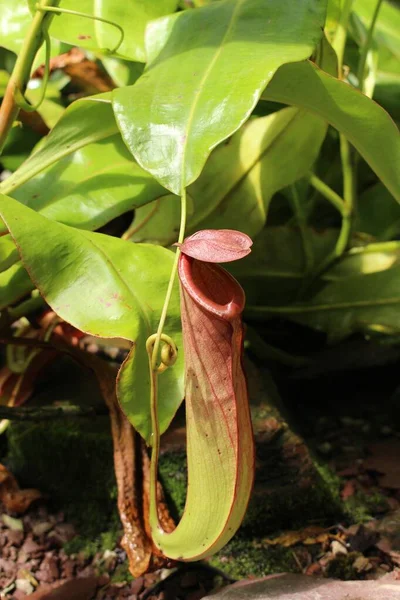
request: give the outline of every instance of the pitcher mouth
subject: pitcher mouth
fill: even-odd
[[[185,290],[196,303],[206,311],[213,314],[223,320],[231,321],[240,316],[243,311],[245,304],[245,295],[243,290],[239,283],[224,269],[218,265],[211,263],[198,260],[188,256],[182,253],[179,258],[179,276],[181,284]]]

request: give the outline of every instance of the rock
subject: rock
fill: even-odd
[[[72,580],[54,589],[50,586],[42,586],[32,594],[26,597],[26,600],[90,600],[94,595],[97,585],[97,578],[81,578]]]
[[[37,580],[46,583],[51,583],[59,579],[60,575],[58,565],[58,561],[53,554],[47,553],[40,566],[40,569],[36,572],[35,576]]]
[[[7,531],[6,536],[8,543],[12,545],[17,547],[21,546],[22,543],[24,539],[24,535],[23,531],[11,529]]]
[[[377,581],[359,581],[343,582],[305,576],[301,575],[285,574],[283,575],[273,576],[253,582],[245,581],[229,586],[216,594],[209,596],[210,600],[400,600],[400,580],[396,581],[392,575],[388,575]]]

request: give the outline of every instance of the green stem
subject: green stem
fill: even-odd
[[[157,481],[158,465],[160,446],[160,433],[159,428],[157,400],[158,396],[157,390],[158,386],[158,370],[157,361],[163,330],[172,293],[178,266],[179,258],[181,251],[178,245],[176,252],[165,299],[155,339],[154,346],[150,345],[148,347],[150,376],[150,401],[152,432],[152,450],[150,468],[150,496],[149,519],[151,527],[161,527],[159,523],[157,505]],[[187,203],[186,188],[183,187],[181,197],[181,217],[178,244],[182,244],[184,240],[187,214]]]
[[[305,273],[307,274],[312,270],[314,262],[313,249],[308,233],[307,224],[307,218],[298,194],[296,184],[290,185],[290,192],[292,208],[295,215],[300,232],[302,241],[305,269]]]
[[[157,359],[160,346],[161,338],[173,289],[175,279],[177,271],[180,252],[180,248],[178,245],[175,255],[174,263],[172,269],[169,282],[163,307],[157,331],[157,336],[154,345],[152,357],[152,366],[153,370],[157,370]],[[185,233],[187,213],[187,204],[186,189],[183,187],[181,198],[181,215],[180,228],[178,240],[178,244],[182,244],[184,239]]]
[[[338,58],[338,70],[340,75],[342,74],[343,66],[343,60],[346,42],[347,40],[347,34],[348,24],[351,13],[351,11],[354,0],[344,0],[344,4],[341,13],[335,37],[332,44]]]
[[[43,34],[47,32],[52,18],[52,15],[43,12],[39,9],[35,14],[26,36],[21,50],[19,54],[9,81],[7,87],[0,109],[0,155],[4,148],[8,135],[19,112],[19,108],[16,96],[18,92],[24,93],[31,74],[32,66],[37,53],[43,42],[44,38]],[[60,0],[42,0],[39,4],[41,8],[51,5],[57,5]]]
[[[342,216],[345,214],[345,204],[343,199],[331,188],[319,178],[319,177],[312,173],[308,174],[308,179],[311,185],[322,195],[339,211]]]
[[[364,82],[365,78],[365,70],[367,59],[368,53],[371,47],[375,27],[382,4],[382,0],[377,0],[375,8],[371,22],[367,33],[367,37],[362,49],[358,66],[357,74],[358,80],[358,88],[363,91]]]

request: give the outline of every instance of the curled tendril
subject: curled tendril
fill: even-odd
[[[108,53],[112,54],[116,53],[119,48],[124,40],[125,34],[124,29],[118,24],[113,21],[92,15],[73,10],[66,9],[58,7],[41,6],[38,2],[35,7],[37,11],[46,12],[52,12],[57,15],[64,14],[86,18],[95,21],[101,22],[109,25],[119,30],[120,38],[117,44],[110,50],[107,49]]]
[[[155,370],[159,373],[163,372],[169,367],[173,366],[177,359],[178,350],[176,345],[172,338],[162,332],[160,339],[164,344],[162,348],[160,353],[161,359],[161,363],[157,366]],[[147,339],[146,344],[146,349],[149,356],[150,363],[153,355],[154,346],[157,338],[157,334],[153,334]]]

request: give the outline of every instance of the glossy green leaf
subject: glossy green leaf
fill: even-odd
[[[45,139],[38,150],[25,161],[18,170],[5,180],[0,186],[0,193],[11,194],[19,187],[40,173],[53,164],[87,145],[110,137],[118,132],[110,104],[108,100],[109,94],[99,94],[99,95],[77,101],[70,106],[52,131]],[[0,227],[1,234],[6,231],[5,227]]]
[[[254,237],[264,226],[270,201],[274,193],[301,178],[310,170],[317,156],[326,133],[327,125],[323,120],[308,112],[294,108],[286,108],[268,116],[251,120],[232,136],[228,143],[221,145],[213,151],[199,179],[190,186],[189,193],[193,206],[189,212],[187,227],[188,233],[201,229],[236,229]],[[149,205],[136,211],[133,226],[136,230],[132,238],[136,241],[149,241],[167,245],[176,241],[180,215],[178,202],[162,200],[156,205]]]
[[[28,4],[26,0],[2,0],[0,4],[0,45],[18,54],[22,46],[28,27],[32,20],[32,16]]]
[[[158,244],[166,247],[175,243],[178,239],[180,218],[181,214],[181,205],[179,197],[175,195],[169,194],[156,199],[154,202],[142,207],[135,211],[135,215],[131,226],[124,236],[133,242],[150,243]],[[194,209],[192,203],[189,197],[189,209],[188,213],[189,221]]]
[[[318,155],[327,130],[327,123],[310,112],[295,108],[287,108],[266,117],[252,121],[232,138],[227,146],[217,149],[211,157],[201,176],[191,187],[189,191],[195,202],[194,220],[189,221],[189,229],[203,228],[218,229],[227,227],[239,230],[253,237],[259,233],[265,224],[271,199],[276,192],[300,179],[311,169]],[[222,184],[228,185],[223,189]],[[201,208],[196,207],[201,203]]]
[[[148,359],[145,345],[147,337],[156,331],[174,257],[173,253],[160,247],[148,245],[130,244],[119,239],[76,229],[51,221],[8,197],[2,195],[0,213],[18,246],[22,260],[32,280],[48,303],[59,316],[82,331],[101,337],[118,337],[133,341],[133,347],[119,374],[118,381],[118,390],[121,406],[135,427],[147,441],[151,442]],[[159,408],[161,431],[167,428],[183,397],[183,356],[180,352],[177,363],[161,375],[163,393]],[[176,341],[178,348],[182,348],[178,289],[176,285],[172,298],[165,330]]]
[[[142,74],[144,67],[143,63],[128,61],[119,58],[111,57],[102,57],[102,63],[105,69],[114,82],[119,87],[133,85]]]
[[[316,44],[321,37],[325,14],[326,0],[306,0],[294,3],[290,0],[222,0],[199,9],[189,10],[154,22],[147,28],[146,39],[148,65],[143,75],[134,86],[115,90],[113,94],[113,106],[123,138],[138,162],[172,192],[178,194],[198,177],[212,149],[239,128],[250,115],[261,93],[279,66],[287,62],[301,60],[311,55]]]
[[[39,107],[38,112],[42,117],[49,129],[53,128],[65,111],[65,106],[62,104],[58,85],[50,81],[47,85],[44,97]],[[25,96],[30,103],[34,106],[38,105],[43,96],[43,80],[34,79],[29,84]]]
[[[51,219],[83,229],[94,230],[127,211],[138,207],[167,193],[150,175],[137,165],[123,143],[119,133],[94,144],[90,144],[63,158],[49,168],[28,181],[14,192],[13,197]]]
[[[24,40],[32,20],[32,14],[29,8],[29,2],[26,0],[1,0],[0,5],[0,46],[4,47],[18,55],[21,50]],[[58,40],[52,39],[51,50],[51,55],[54,56],[62,52],[61,45]],[[45,52],[42,46],[35,60],[36,66],[44,62]]]
[[[263,94],[263,98],[305,108],[323,118],[347,137],[397,200],[400,202],[400,137],[397,128],[387,113],[374,102],[349,85],[323,72],[310,62],[306,61],[300,63],[285,65],[279,70]]]
[[[367,233],[375,237],[377,240],[384,241],[392,239],[396,237],[400,234],[400,206],[393,197],[379,181],[378,183],[366,190],[359,196],[357,204],[357,211],[354,226],[357,231]]]
[[[121,26],[124,30],[124,39],[117,52],[118,55],[134,61],[145,62],[146,58],[144,43],[144,35],[146,26],[149,21],[174,12],[178,4],[178,0],[131,0],[127,1],[119,0],[62,0],[62,8],[81,12],[108,20]],[[120,35],[119,31],[112,25],[72,15],[60,15],[53,23],[51,30],[53,36],[70,44],[95,49],[112,49],[117,45]]]

